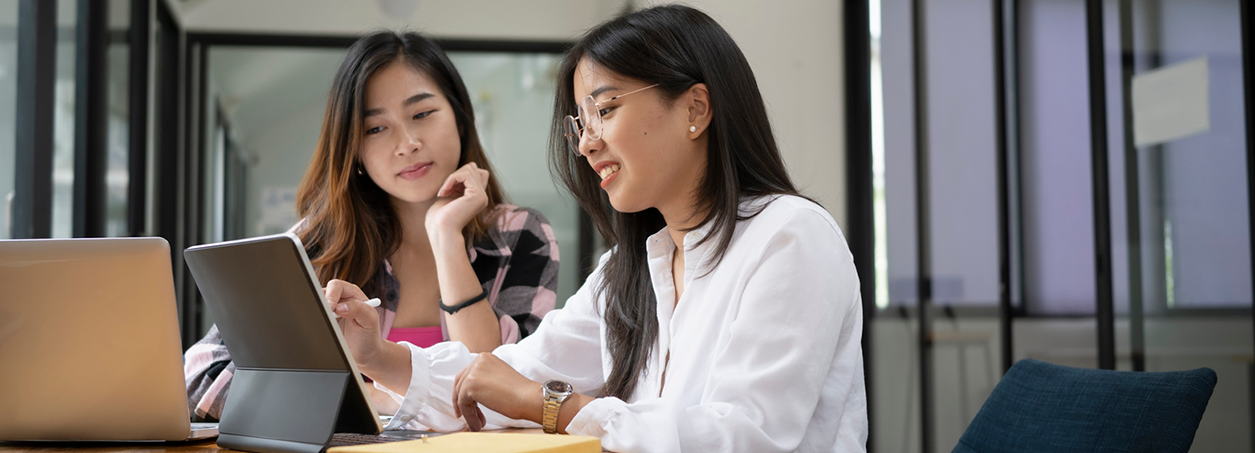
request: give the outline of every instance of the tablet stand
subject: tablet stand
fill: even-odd
[[[377,416],[372,413],[360,392],[347,390],[355,388],[354,378],[349,372],[341,370],[313,371],[307,370],[237,369],[233,377],[219,427],[218,445],[232,449],[268,453],[317,453],[323,450],[335,432],[377,433],[373,420]]]

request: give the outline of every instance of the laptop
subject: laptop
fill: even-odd
[[[318,453],[332,446],[416,439],[437,433],[409,430],[384,431],[351,353],[328,304],[300,239],[290,233],[191,247],[184,252],[185,260],[231,355],[236,367],[220,420],[219,446],[245,451]]]
[[[38,240],[0,240],[0,351],[0,441],[179,441],[211,438],[217,435],[217,424],[191,424],[183,374],[181,345],[169,245],[160,237]]]

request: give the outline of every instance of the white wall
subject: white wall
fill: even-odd
[[[684,3],[706,12],[728,31],[747,58],[755,74],[786,164],[795,183],[803,193],[821,203],[845,230],[846,224],[844,79],[842,22],[843,12],[841,2],[826,0],[760,1],[750,0],[692,0]],[[645,1],[645,6],[670,3],[662,1]]]
[[[353,35],[377,28],[408,28],[447,38],[488,38],[542,40],[567,40],[621,10],[625,0],[361,0],[190,0],[186,1],[170,1],[185,28],[190,31],[212,31],[250,33],[285,34]]]

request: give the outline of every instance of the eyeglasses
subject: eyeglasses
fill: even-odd
[[[579,149],[582,134],[591,140],[600,140],[603,127],[600,107],[604,104],[632,94],[658,86],[660,84],[656,84],[609,98],[597,103],[592,96],[585,96],[577,106],[579,117],[566,116],[564,120],[565,134],[569,148],[578,156],[583,156]]]

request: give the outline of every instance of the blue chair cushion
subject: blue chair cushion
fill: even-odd
[[[978,452],[1187,452],[1217,380],[1215,372],[1207,368],[1174,372],[1134,372],[1072,368],[1028,359],[1016,363],[997,385],[954,449],[955,453]]]

